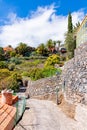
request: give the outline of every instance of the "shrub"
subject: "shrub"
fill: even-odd
[[[56,64],[60,63],[60,57],[58,55],[54,54],[50,56],[49,56],[46,61],[45,63],[45,67],[50,66],[54,66]]]
[[[8,68],[11,72],[12,71],[15,69],[15,65],[16,64],[12,63],[8,65]]]
[[[57,68],[56,73],[57,74],[61,74],[62,72],[61,68]]]
[[[16,55],[16,51],[11,51],[10,53],[10,57],[15,57]]]
[[[19,88],[19,81],[21,81],[21,77],[18,75],[20,74],[18,74],[14,72],[15,73],[8,71],[10,70],[5,69],[1,69],[0,74],[0,90],[8,88],[9,89],[13,89],[11,90],[17,91]]]
[[[0,69],[0,80],[5,78],[11,75],[10,71],[7,69]]]
[[[4,61],[0,61],[0,69],[7,68],[8,67],[8,63]]]
[[[46,77],[53,76],[56,72],[57,69],[52,66],[48,66],[46,67],[42,70],[42,73],[45,78]]]
[[[34,66],[36,66],[40,63],[42,62],[39,60],[35,60],[33,63]]]
[[[5,79],[11,75],[10,71],[7,69],[0,69],[0,89],[5,89],[7,86]]]
[[[59,57],[61,58],[61,61],[66,61],[66,57],[64,56]]]
[[[30,77],[30,76],[29,72],[24,72],[23,71],[22,76]]]
[[[16,57],[12,57],[10,60],[11,63],[20,64],[21,62],[21,60],[20,59]]]
[[[12,75],[7,78],[6,79],[7,84],[7,88],[10,89],[14,90],[15,92],[18,91],[19,87],[19,82],[17,80],[17,75],[18,74],[14,73]]]
[[[36,68],[32,68],[34,69],[31,69],[29,73],[30,77],[32,80],[36,80],[42,78],[43,78],[42,69]]]

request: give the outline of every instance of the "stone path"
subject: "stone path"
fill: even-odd
[[[15,128],[14,130],[86,130],[82,128],[81,124],[80,124],[74,120],[67,117],[65,115],[60,109],[57,105],[50,101],[40,100],[32,99],[28,99],[27,101],[27,105],[26,110],[21,121],[19,123]]]

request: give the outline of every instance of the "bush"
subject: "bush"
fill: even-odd
[[[8,67],[8,63],[4,61],[0,61],[0,69],[7,68]]]
[[[15,64],[13,63],[11,64],[9,64],[8,67],[9,70],[12,71],[15,69]]]
[[[45,63],[45,67],[50,66],[54,66],[56,64],[60,63],[60,57],[58,55],[54,54],[50,56],[49,56],[46,61]]]
[[[0,69],[0,80],[1,80],[11,75],[10,71],[7,69]]]
[[[56,74],[61,74],[62,72],[61,68],[59,68],[56,70]]]
[[[10,70],[5,69],[1,69],[0,72],[0,90],[4,89],[8,88],[6,89],[11,89],[15,91],[18,91],[19,87],[19,83],[21,80],[21,76],[20,78],[19,74],[8,71]]]
[[[41,60],[34,60],[36,61],[32,62],[34,66],[37,66],[40,62],[41,64]]]
[[[29,73],[31,79],[33,80],[37,80],[41,78],[43,78],[42,69],[36,68],[32,69],[31,69]]]
[[[16,51],[11,51],[10,53],[10,57],[15,57],[16,55]]]
[[[5,79],[11,75],[10,71],[7,69],[0,69],[0,89],[5,89],[7,86]]]
[[[10,60],[11,63],[20,64],[21,62],[21,60],[20,59],[16,57],[12,57]]]
[[[66,61],[66,57],[65,56],[61,56],[61,61]]]
[[[60,72],[61,74],[61,69],[54,68],[53,66],[50,66],[46,67],[42,69],[36,68],[32,68],[34,69],[29,70],[29,72],[24,72],[23,71],[22,76],[26,76],[31,78],[32,80],[36,80],[47,77],[52,76],[56,74],[56,72]]]
[[[24,72],[23,71],[22,76],[30,77],[30,76],[29,72]]]
[[[19,88],[19,82],[17,80],[17,75],[18,74],[14,73],[6,79],[7,84],[7,88],[10,89],[14,90],[14,92],[17,92]]]

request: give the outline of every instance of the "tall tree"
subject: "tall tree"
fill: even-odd
[[[59,40],[57,41],[58,45],[58,49],[60,46],[61,41]]]
[[[75,43],[73,36],[73,34],[71,33],[67,33],[66,35],[65,44],[66,42],[65,46],[67,50],[67,55],[70,60],[74,55],[74,50],[76,46],[74,45]]]
[[[53,41],[54,48],[55,46],[56,48],[56,45],[57,41]]]
[[[72,19],[71,13],[69,11],[68,20],[68,33],[72,33],[73,32],[73,28]]]
[[[4,60],[4,51],[2,47],[0,47],[0,60]]]
[[[50,39],[46,42],[48,43],[46,44],[49,51],[52,52],[52,50],[54,46],[52,39]]]
[[[37,51],[38,53],[42,55],[47,55],[47,50],[44,44],[42,43],[38,46]]]
[[[20,44],[19,42],[19,46],[16,48],[16,52],[21,55],[25,56],[26,51],[27,53],[28,47],[27,49],[27,44],[21,42]]]
[[[67,55],[70,60],[74,55],[74,50],[76,47],[76,40],[74,36],[73,29],[72,18],[71,13],[69,13],[68,18],[68,30],[66,34],[65,35],[65,44],[67,51]]]

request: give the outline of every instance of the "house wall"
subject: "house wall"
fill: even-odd
[[[81,44],[85,43],[86,41],[87,43],[87,16],[82,23],[77,33],[76,41],[77,47]]]

